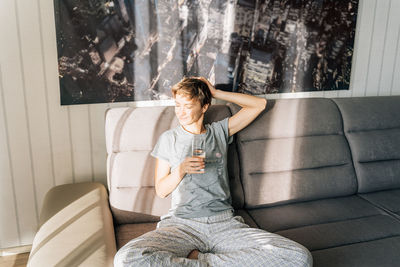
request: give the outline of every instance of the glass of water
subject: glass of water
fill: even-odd
[[[206,154],[205,149],[205,142],[204,137],[203,137],[200,135],[195,135],[193,136],[192,145],[192,157],[200,157],[205,159]],[[203,168],[204,169],[200,169],[199,172],[204,173],[205,169]]]

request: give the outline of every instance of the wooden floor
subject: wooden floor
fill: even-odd
[[[0,256],[0,267],[24,267],[28,264],[27,263],[29,257],[29,253],[22,253],[24,254],[19,254],[8,256]]]

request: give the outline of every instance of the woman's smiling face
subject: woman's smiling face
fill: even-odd
[[[182,94],[177,94],[175,97],[175,113],[181,125],[184,126],[190,125],[197,122],[203,115],[206,110],[208,105],[201,107],[200,101],[196,99],[191,99],[186,96]]]

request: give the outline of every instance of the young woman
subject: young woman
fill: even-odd
[[[115,258],[115,266],[259,266],[312,266],[312,258],[307,249],[291,240],[259,229],[248,227],[240,216],[234,216],[231,200],[227,170],[227,149],[233,135],[247,126],[266,108],[266,99],[248,95],[217,90],[203,77],[185,78],[173,87],[172,92],[175,102],[175,113],[181,125],[165,132],[161,135],[152,153],[156,159],[155,186],[157,195],[163,198],[172,193],[171,208],[158,224],[157,229],[132,240],[119,250]],[[204,126],[204,114],[210,105],[212,97],[241,105],[241,110],[231,117]],[[205,142],[205,158],[192,156],[192,141],[195,136]]]

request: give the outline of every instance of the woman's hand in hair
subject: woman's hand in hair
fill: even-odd
[[[212,96],[215,98],[217,90],[206,78],[202,77],[195,77],[198,79],[202,81],[208,85],[210,91]]]

